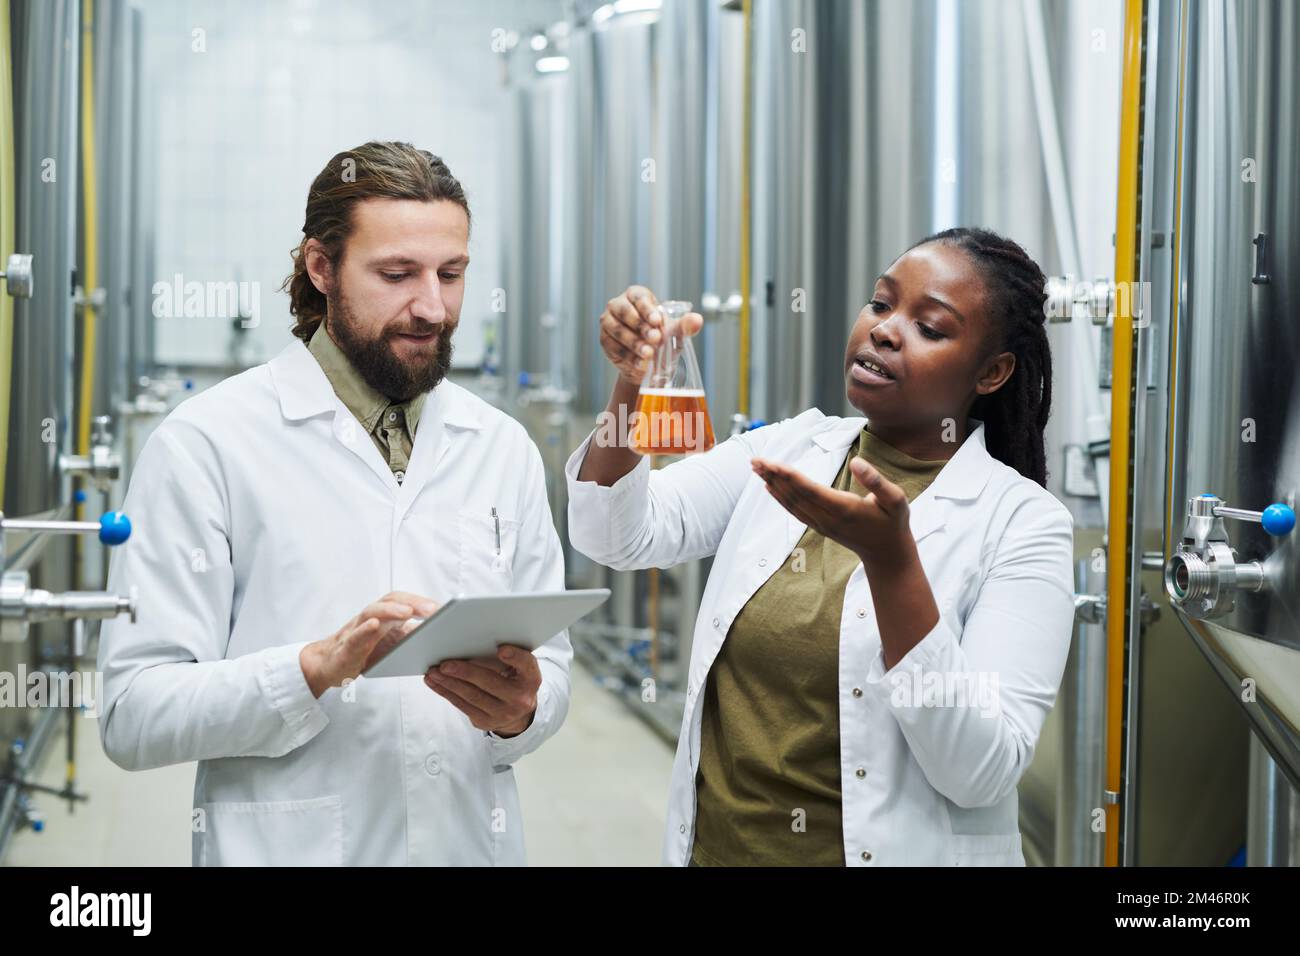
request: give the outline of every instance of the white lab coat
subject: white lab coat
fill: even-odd
[[[872,598],[860,563],[846,585],[839,645],[839,711],[844,854],[848,865],[1024,865],[1017,815],[1017,784],[1030,762],[1041,726],[1057,694],[1073,629],[1072,516],[1054,497],[986,452],[983,424],[972,421],[973,431],[930,486],[911,503],[910,527],[940,612],[940,622],[886,673]],[[702,691],[732,620],[760,586],[783,564],[807,528],[777,503],[750,468],[751,457],[785,462],[821,484],[831,484],[866,419],[827,417],[817,409],[731,438],[708,451],[652,471],[646,458],[610,488],[576,478],[592,436],[587,438],[566,464],[571,542],[581,553],[617,570],[663,567],[716,554],[694,631],[682,726],[671,781],[663,862],[686,865],[695,833],[695,781],[700,753]],[[969,707],[948,675],[972,678]],[[953,695],[926,697],[935,680],[949,683]]]
[[[313,698],[300,669],[299,652],[306,643],[329,636],[366,605],[395,589],[445,601],[454,595],[564,589],[563,557],[547,503],[541,455],[520,424],[449,380],[437,385],[424,404],[408,471],[400,485],[368,435],[335,394],[314,356],[296,339],[272,361],[235,376],[184,402],[161,423],[141,451],[125,502],[135,533],[113,556],[108,589],[139,588],[139,623],[118,619],[103,626],[99,662],[106,683],[100,736],[111,760],[131,771],[196,760],[192,861],[197,865],[476,865],[524,863],[524,841],[512,764],[557,731],[568,710],[571,647],[564,631],[536,652],[544,678],[531,728],[510,740],[486,734],[416,677],[360,680]],[[494,506],[499,514],[503,561],[495,568]]]

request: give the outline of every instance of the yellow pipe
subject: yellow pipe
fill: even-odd
[[[1176,412],[1179,394],[1178,337],[1178,321],[1181,301],[1180,288],[1181,191],[1182,186],[1184,109],[1186,74],[1186,36],[1188,12],[1185,0],[1180,7],[1179,80],[1175,150],[1174,192],[1172,233],[1170,245],[1172,266],[1169,358],[1170,364],[1167,430],[1165,499],[1166,509],[1164,551],[1166,558],[1172,553],[1174,536],[1180,535],[1184,504],[1173,499]]]
[[[739,380],[737,410],[744,415],[749,416],[751,292],[751,148],[752,126],[753,55],[752,40],[753,0],[743,0],[744,59],[744,80],[742,118],[742,145],[740,158],[741,198],[740,221],[740,278],[741,304],[739,318]]]
[[[1115,266],[1116,290],[1126,290],[1128,306],[1128,315],[1116,314],[1113,324],[1110,463],[1107,565],[1107,624],[1106,789],[1122,796],[1122,766],[1124,735],[1124,691],[1126,638],[1129,614],[1130,526],[1131,513],[1130,470],[1133,388],[1134,379],[1132,306],[1137,272],[1137,233],[1139,217],[1140,122],[1141,118],[1143,0],[1128,0],[1125,13]],[[1104,866],[1119,866],[1120,803],[1105,803],[1105,837]]]
[[[83,0],[83,11],[81,54],[81,114],[84,250],[83,259],[82,358],[80,399],[77,410],[78,431],[77,436],[78,454],[89,455],[96,349],[96,311],[92,301],[93,292],[98,288],[97,178],[94,99],[94,0]]]
[[[97,178],[94,97],[94,0],[82,0],[81,71],[81,128],[83,255],[82,298],[81,388],[77,408],[77,447],[80,455],[89,455],[91,423],[94,395],[97,319],[93,296],[98,284]],[[74,537],[73,575],[78,574],[83,549],[81,535]],[[75,759],[66,763],[66,781],[69,792],[74,789],[76,774]],[[84,503],[76,503],[74,507],[78,518],[82,516]]]
[[[9,0],[0,0],[0,263],[16,250],[15,213],[16,192],[15,183],[15,149],[12,106],[13,100]],[[13,359],[13,300],[6,290],[0,291],[0,509],[3,508],[7,463]]]

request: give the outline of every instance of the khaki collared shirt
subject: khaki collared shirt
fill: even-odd
[[[697,812],[692,865],[844,866],[839,719],[839,641],[847,580],[861,562],[853,552],[809,527],[784,565],[760,587],[738,614],[709,673],[702,705],[701,751],[696,782]],[[935,479],[946,462],[914,459],[864,429],[850,449],[832,487],[865,496],[866,490],[847,467],[853,456],[863,457],[913,500]]]
[[[428,393],[422,393],[407,402],[394,402],[368,384],[327,332],[322,320],[311,337],[308,348],[317,360],[338,397],[358,420],[389,465],[400,485],[408,468],[419,417]]]

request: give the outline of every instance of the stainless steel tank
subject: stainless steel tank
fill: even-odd
[[[98,313],[95,385],[92,412],[116,416],[117,406],[128,399],[133,381],[135,330],[141,315],[150,317],[148,288],[134,289],[133,258],[139,251],[135,242],[139,214],[135,165],[141,152],[135,110],[137,57],[135,44],[140,12],[125,0],[97,0],[95,7],[95,129],[97,155],[99,279],[105,295]]]
[[[78,120],[79,4],[73,0],[15,0],[11,7],[14,83],[16,250],[34,255],[32,297],[15,301],[12,380],[1,384],[10,391],[10,414],[3,509],[6,516],[70,517],[69,484],[58,469],[58,454],[72,451],[74,378],[73,301],[78,182],[77,125]],[[59,593],[73,588],[71,538],[30,539],[10,534],[7,539],[10,570],[39,561],[32,569],[32,585]],[[33,626],[25,643],[0,643],[0,669],[15,675],[22,666],[29,674],[41,662],[43,649],[63,650],[69,627],[60,621]],[[16,740],[24,741],[20,761],[38,749],[33,734],[40,711],[0,707],[0,744],[9,758]],[[0,846],[4,843],[16,795],[13,788],[0,786]]]
[[[1300,395],[1295,370],[1300,351],[1300,289],[1291,268],[1300,260],[1300,81],[1294,66],[1300,47],[1300,10],[1284,0],[1228,0],[1187,6],[1178,245],[1178,313],[1167,510],[1167,551],[1196,546],[1184,537],[1190,498],[1212,492],[1228,507],[1259,512],[1274,501],[1294,506],[1300,475]],[[1300,781],[1300,566],[1293,532],[1271,537],[1258,522],[1229,520],[1223,527],[1235,556],[1219,555],[1206,572],[1205,584],[1224,585],[1205,607],[1193,594],[1174,602],[1180,618],[1267,750],[1273,769],[1255,773],[1256,788],[1284,794],[1270,805],[1283,811],[1252,817],[1251,861],[1279,862],[1278,847],[1288,848],[1291,865],[1300,846],[1294,827],[1294,788]],[[1231,568],[1265,561],[1263,589],[1228,587]],[[1171,589],[1177,592],[1178,557],[1171,561]]]

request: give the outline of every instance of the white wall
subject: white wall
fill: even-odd
[[[277,290],[291,268],[289,252],[300,240],[307,189],[331,155],[371,139],[403,139],[443,157],[467,191],[474,220],[465,303],[455,341],[457,367],[478,363],[491,290],[504,284],[500,262],[499,155],[503,141],[500,58],[491,47],[492,30],[537,28],[561,17],[561,0],[385,0],[381,3],[334,0],[143,0],[145,102],[158,110],[152,119],[158,238],[155,280],[170,284],[178,272],[189,282],[257,282],[261,317],[249,334],[251,362],[270,358],[291,340],[287,295]],[[232,319],[213,316],[156,318],[159,362],[205,364],[226,361]],[[206,50],[194,50],[198,29]]]

